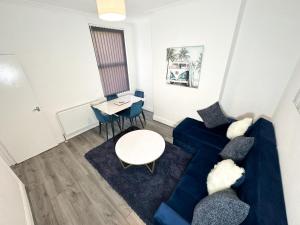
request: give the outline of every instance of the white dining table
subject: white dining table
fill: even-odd
[[[110,115],[116,114],[117,113],[121,111],[131,107],[132,104],[142,100],[143,102],[144,100],[144,98],[137,97],[133,95],[124,95],[112,100],[108,101],[93,105],[96,108],[100,110],[104,113]]]

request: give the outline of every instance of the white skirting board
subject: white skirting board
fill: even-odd
[[[177,123],[173,121],[171,121],[162,117],[159,116],[155,114],[153,116],[153,120],[154,120],[167,125],[171,127],[176,127]]]
[[[25,214],[26,220],[26,225],[34,225],[34,222],[32,214],[30,205],[27,195],[26,191],[25,186],[22,182],[19,182],[19,185],[21,194],[24,207]]]
[[[145,110],[153,113],[153,107],[148,106],[145,104],[143,108]]]

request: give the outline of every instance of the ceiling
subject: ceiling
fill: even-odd
[[[176,2],[183,1],[181,0],[125,0],[126,2],[127,12],[127,16],[130,17],[139,17],[154,10]],[[73,9],[89,13],[96,13],[96,0],[30,0],[33,2],[44,3],[61,7]]]

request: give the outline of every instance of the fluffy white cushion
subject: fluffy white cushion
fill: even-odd
[[[207,181],[207,185],[208,193],[212,194],[216,192],[224,190],[231,187],[238,179],[242,177],[245,172],[244,168],[239,167],[235,164],[233,160],[229,159],[220,162],[214,166],[214,167],[208,175]]]
[[[243,136],[251,125],[253,120],[252,118],[244,118],[244,119],[234,122],[228,127],[227,134],[227,136],[230,140],[231,139],[235,138],[239,136]]]

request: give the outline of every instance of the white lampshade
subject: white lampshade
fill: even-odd
[[[125,0],[96,0],[97,4],[98,14],[100,19],[110,21],[120,21],[125,19],[126,17],[126,11],[125,4]]]

